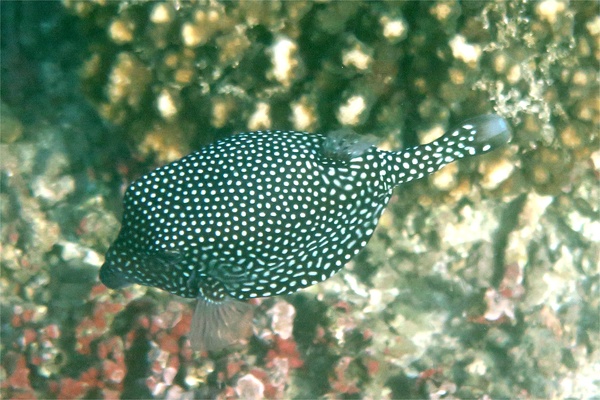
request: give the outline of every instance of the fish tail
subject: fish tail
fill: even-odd
[[[192,348],[199,351],[218,351],[242,339],[248,338],[252,332],[252,323],[254,306],[248,303],[235,300],[229,297],[216,301],[210,300],[200,296],[197,302],[190,329],[190,340]]]
[[[459,132],[468,137],[473,137],[470,144],[476,152],[468,155],[477,155],[486,153],[502,146],[510,141],[511,137],[511,132],[507,122],[504,118],[494,114],[487,114],[472,118],[461,123],[459,127],[454,130]]]
[[[387,153],[390,184],[394,186],[414,180],[420,179],[437,171],[447,164],[463,158],[487,153],[509,142],[511,134],[507,121],[498,115],[488,114],[472,118],[463,122],[433,142],[395,152]]]

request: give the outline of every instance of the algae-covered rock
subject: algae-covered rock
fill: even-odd
[[[600,12],[597,2],[552,0],[499,2],[415,1],[390,2],[276,1],[64,1],[60,3],[3,2],[0,213],[2,317],[2,398],[224,398],[228,397],[303,398],[592,398],[598,394],[600,207],[600,99],[598,81],[600,57]],[[190,305],[167,293],[139,286],[112,292],[97,282],[97,269],[117,232],[122,196],[127,184],[155,166],[180,157],[217,138],[253,129],[291,129],[326,132],[347,128],[378,137],[381,149],[392,150],[433,140],[464,118],[492,112],[505,116],[514,132],[511,144],[499,151],[447,167],[427,180],[403,186],[394,196],[367,248],[336,277],[291,297],[256,301],[255,334],[246,345],[215,354],[194,354],[186,340],[191,317]]]

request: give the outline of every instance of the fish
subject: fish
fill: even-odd
[[[152,171],[131,183],[125,194],[122,224],[117,238],[109,248],[99,272],[100,281],[109,288],[118,289],[134,284],[155,287],[182,297],[197,299],[189,336],[193,348],[202,351],[217,351],[251,336],[253,312],[249,299],[289,294],[331,278],[367,245],[396,187],[426,177],[453,161],[490,152],[509,142],[511,137],[508,122],[500,115],[486,114],[465,121],[433,142],[396,151],[379,150],[371,138],[364,138],[346,127],[326,134],[293,131],[269,130],[240,133],[212,143],[189,155]]]

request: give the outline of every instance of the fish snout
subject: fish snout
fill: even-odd
[[[125,274],[118,269],[110,259],[107,259],[100,269],[99,276],[101,282],[106,286],[111,289],[117,289],[125,287],[130,285],[131,283],[127,278]]]

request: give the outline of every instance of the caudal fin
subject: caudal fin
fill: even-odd
[[[441,138],[430,143],[387,154],[387,163],[390,174],[388,176],[391,185],[395,186],[403,183],[422,178],[437,171],[447,164],[462,158],[483,154],[493,150],[509,142],[511,134],[507,121],[498,115],[488,114],[466,120],[453,129],[444,134]]]
[[[461,123],[459,128],[450,134],[454,136],[454,132],[459,132],[458,136],[462,130],[470,135],[474,138],[470,144],[475,150],[475,154],[469,154],[474,155],[485,153],[493,150],[509,142],[511,135],[510,129],[506,120],[498,115],[488,114],[472,118]]]
[[[200,297],[197,302],[196,308],[192,319],[189,336],[192,348],[199,351],[217,351],[222,349],[250,336],[252,332],[253,307],[251,304],[228,298],[221,301],[213,301]]]

